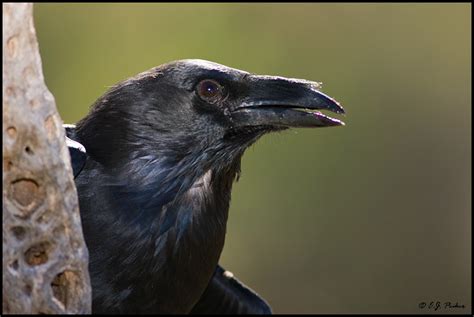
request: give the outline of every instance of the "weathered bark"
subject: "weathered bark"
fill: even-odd
[[[32,4],[3,4],[3,313],[91,313],[91,291],[87,266],[88,254],[83,238],[78,207],[78,201],[61,121],[55,106],[54,98],[45,86],[32,14]]]

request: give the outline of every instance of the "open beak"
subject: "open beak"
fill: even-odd
[[[249,82],[249,88],[247,96],[240,105],[233,109],[232,116],[234,123],[239,126],[248,126],[269,125],[281,127],[323,127],[344,125],[343,121],[327,116],[318,110],[326,110],[340,114],[345,114],[344,110],[337,101],[317,90],[319,83],[299,79],[295,79],[273,76],[266,76],[250,75],[247,79]]]

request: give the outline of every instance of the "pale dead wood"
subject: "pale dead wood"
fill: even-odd
[[[24,3],[3,4],[3,313],[91,313],[91,292],[88,269],[88,254],[82,233],[77,196],[61,121],[53,97],[45,85],[32,15],[33,5]]]

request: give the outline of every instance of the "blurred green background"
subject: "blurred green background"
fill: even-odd
[[[440,309],[441,313],[469,313],[471,307],[471,4],[35,4],[35,19],[47,85],[54,95],[63,120],[68,123],[76,122],[87,113],[90,105],[109,87],[121,80],[157,65],[176,59],[201,58],[257,73],[309,79],[324,82],[323,91],[339,100],[346,108],[345,127],[322,129],[299,129],[264,137],[246,152],[242,164],[243,175],[234,188],[226,244],[221,261],[224,266],[266,298],[277,313],[423,313],[435,312],[417,308],[421,301],[450,301],[465,305],[465,309]]]

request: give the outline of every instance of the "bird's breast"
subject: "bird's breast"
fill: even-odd
[[[174,311],[179,308],[183,313],[190,311],[207,286],[217,265],[224,243],[228,205],[220,203],[219,199],[214,199],[214,191],[211,183],[212,171],[207,171],[180,197],[167,207],[166,212],[176,216],[176,224],[167,232],[159,237],[158,250],[158,259],[166,258],[159,269],[160,273],[156,275],[158,284],[166,287],[161,290],[165,298],[159,299],[160,303],[165,303],[172,306],[169,310]]]

